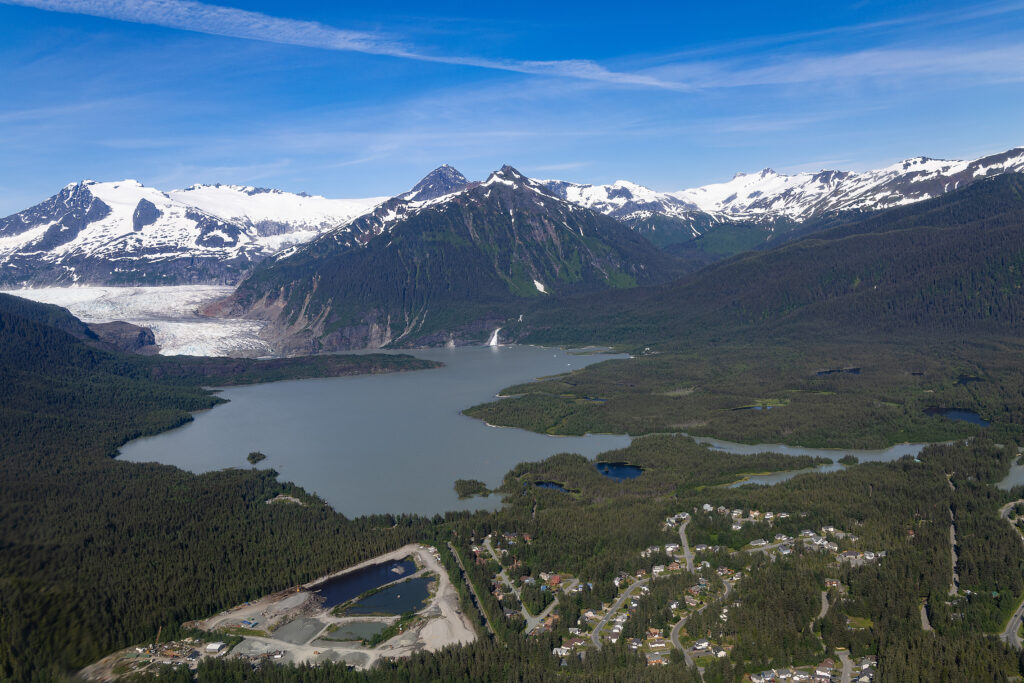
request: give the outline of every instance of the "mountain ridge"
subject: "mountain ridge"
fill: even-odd
[[[0,286],[14,287],[71,284],[133,285],[192,284],[236,284],[259,262],[269,257],[284,258],[323,234],[332,233],[338,243],[351,247],[362,245],[391,226],[448,195],[477,185],[446,163],[430,172],[413,189],[390,198],[336,199],[251,186],[231,185],[196,185],[164,192],[132,180],[109,182],[84,181],[69,184],[48,200],[0,220]],[[553,196],[618,220],[659,246],[689,261],[694,268],[727,255],[802,233],[816,221],[839,215],[852,215],[922,201],[999,174],[1024,171],[1024,146],[966,162],[913,157],[874,171],[858,172],[834,170],[784,175],[767,168],[754,174],[737,173],[731,180],[673,192],[658,192],[624,179],[609,185],[588,185],[559,180],[530,180]]]
[[[269,320],[268,341],[285,350],[321,351],[383,346],[458,343],[485,340],[501,322],[524,307],[524,302],[544,296],[627,287],[664,280],[674,273],[673,261],[641,236],[614,219],[557,198],[510,166],[504,166],[482,182],[469,184],[452,193],[425,202],[405,202],[397,197],[377,209],[373,225],[355,229],[348,225],[257,267],[239,287],[227,306],[232,313]]]

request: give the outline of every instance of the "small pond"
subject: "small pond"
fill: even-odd
[[[644,471],[642,467],[621,462],[599,462],[595,464],[598,472],[604,476],[619,482],[639,477]]]
[[[345,611],[347,615],[361,615],[377,614],[398,615],[422,609],[429,596],[429,587],[436,579],[430,576],[422,576],[391,586],[360,600]]]
[[[310,588],[325,598],[324,607],[330,608],[352,599],[372,589],[393,582],[411,574],[417,570],[414,562],[410,558],[401,561],[381,563],[368,566],[331,578]]]
[[[565,493],[569,493],[570,491],[560,484],[555,482],[543,481],[535,482],[534,485],[541,488],[551,489]]]
[[[337,630],[327,635],[327,639],[339,641],[350,641],[369,640],[382,631],[387,627],[387,623],[379,621],[353,621],[341,624]]]
[[[816,372],[816,375],[820,377],[829,375],[846,373],[847,374],[859,375],[862,369],[858,367],[852,367],[850,368],[840,368],[823,370]]]
[[[941,416],[952,420],[969,422],[986,428],[990,422],[981,418],[976,412],[958,409],[946,409],[935,407],[925,409],[924,414],[931,416]]]

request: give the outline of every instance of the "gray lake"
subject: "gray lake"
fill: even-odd
[[[415,356],[445,362],[444,368],[396,374],[289,381],[224,389],[220,395],[231,402],[195,415],[194,422],[156,436],[136,440],[121,447],[121,459],[137,462],[161,462],[199,473],[231,467],[247,467],[246,454],[259,450],[268,456],[258,467],[278,470],[281,481],[291,481],[324,498],[336,510],[350,517],[374,513],[415,513],[428,515],[451,510],[498,509],[501,496],[458,500],[452,485],[457,478],[482,480],[493,488],[519,462],[540,460],[560,452],[574,452],[592,458],[598,453],[630,445],[629,436],[589,435],[582,437],[552,437],[516,429],[491,427],[461,414],[462,409],[490,400],[506,386],[583,367],[621,355],[570,353],[565,350],[524,346],[416,350]]]

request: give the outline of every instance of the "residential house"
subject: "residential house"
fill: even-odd
[[[664,653],[656,652],[649,652],[645,654],[648,666],[665,665],[669,663],[668,657]]]

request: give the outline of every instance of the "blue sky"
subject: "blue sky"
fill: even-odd
[[[899,2],[603,3],[470,3],[238,2],[228,5],[170,0],[0,0],[0,216],[20,210],[85,177],[104,181],[132,177],[162,189],[212,182],[260,185],[337,197],[396,194],[438,165],[449,162],[474,180],[507,162],[530,175],[596,183],[627,179],[664,191],[729,179],[736,171],[875,168],[914,155],[966,159],[1024,144],[1024,2]]]

